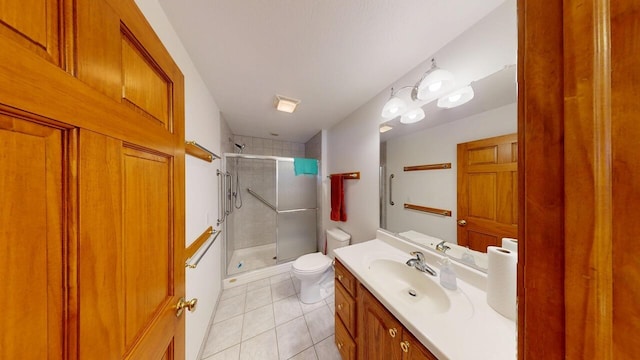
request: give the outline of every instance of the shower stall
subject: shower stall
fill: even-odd
[[[224,157],[225,171],[221,172],[221,192],[223,221],[225,225],[226,255],[226,275],[233,275],[290,261],[304,254],[314,252],[317,248],[316,230],[317,208],[317,176],[296,176],[294,170],[294,159],[283,157],[237,154],[226,153]]]

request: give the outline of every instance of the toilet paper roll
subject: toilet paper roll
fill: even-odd
[[[487,303],[496,311],[502,315],[512,320],[516,320],[516,294],[517,272],[517,253],[508,249],[492,246],[487,247],[488,259],[487,288]]]
[[[518,251],[518,240],[514,238],[502,238],[502,248],[505,248],[509,250],[513,251],[517,253]]]

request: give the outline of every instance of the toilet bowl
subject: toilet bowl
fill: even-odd
[[[304,255],[295,260],[292,266],[292,274],[299,280],[301,285],[300,294],[300,300],[304,303],[310,304],[322,300],[321,288],[321,284],[330,277],[332,278],[333,269],[331,265],[334,257],[333,249],[349,245],[350,235],[339,229],[327,229],[327,256],[319,252]]]

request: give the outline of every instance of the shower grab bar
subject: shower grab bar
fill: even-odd
[[[273,210],[277,212],[277,211],[276,207],[271,204],[259,195],[252,190],[251,188],[247,188],[247,191],[256,198],[267,206],[271,208]]]
[[[392,187],[393,183],[392,181],[396,175],[392,174],[389,177],[389,204],[392,206],[396,205],[392,199]]]
[[[199,263],[211,247],[211,246],[215,241],[221,232],[222,231],[211,230],[208,241],[202,245],[198,251],[185,262],[185,267],[190,268],[196,268]],[[210,236],[213,235],[213,237]]]

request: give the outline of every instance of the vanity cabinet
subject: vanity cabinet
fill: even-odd
[[[354,276],[336,259],[335,266],[335,341],[343,360],[354,360],[357,358],[356,345],[356,326],[357,314],[356,310],[357,288],[358,283]]]
[[[337,259],[335,265],[335,341],[343,360],[350,359],[373,360],[377,359],[384,360],[438,360],[435,356],[426,348],[362,285],[358,281]]]
[[[358,301],[359,327],[360,338],[359,339],[359,359],[422,360],[437,360],[437,358],[418,341],[367,289],[360,285],[358,291],[359,296]]]

